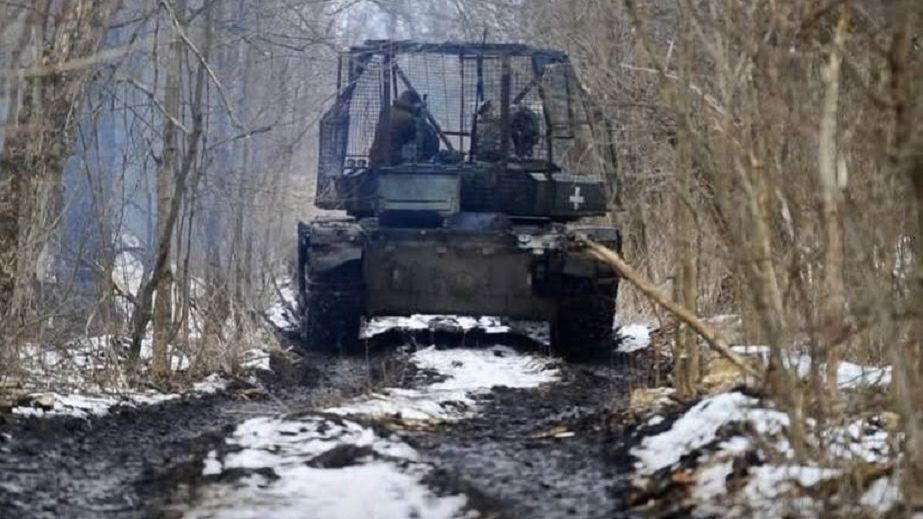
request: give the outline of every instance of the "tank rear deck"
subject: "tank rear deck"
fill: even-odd
[[[381,229],[367,240],[363,261],[363,269],[366,286],[366,315],[407,315],[415,313],[472,315],[497,315],[526,320],[547,320],[552,318],[555,307],[553,298],[537,297],[533,285],[534,272],[549,258],[537,256],[516,246],[514,235],[507,232],[446,232],[440,229]]]

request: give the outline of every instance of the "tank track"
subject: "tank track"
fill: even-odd
[[[563,294],[559,296],[556,314],[551,324],[551,347],[554,352],[569,361],[582,361],[599,359],[611,353],[615,308],[615,301],[617,294],[617,282],[612,285],[599,285],[593,279],[581,278],[569,278],[562,285]]]

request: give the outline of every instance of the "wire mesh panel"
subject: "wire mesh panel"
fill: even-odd
[[[350,128],[346,159],[359,161],[367,160],[383,106],[386,68],[384,64],[384,55],[374,55],[353,81],[351,96],[348,100]]]
[[[337,102],[329,111],[325,113],[320,122],[320,134],[317,182],[315,203],[318,207],[328,209],[337,209],[339,205],[334,179],[342,175],[348,140],[349,120],[348,105]]]
[[[396,62],[398,80],[395,83],[395,92],[399,93],[408,90],[416,91],[423,99],[426,109],[454,149],[459,151],[462,145],[460,137],[468,131],[461,121],[462,74],[459,56],[426,54],[406,54],[397,57]]]
[[[569,63],[563,54],[515,45],[418,44],[410,42],[368,42],[351,52],[349,81],[342,87],[336,104],[321,121],[321,135],[318,200],[322,201],[333,184],[329,179],[361,171],[369,165],[373,144],[392,102],[408,91],[419,95],[425,117],[438,136],[440,149],[454,151],[461,160],[489,160],[476,149],[475,137],[487,103],[499,120],[505,117],[506,127],[503,131],[508,143],[515,132],[516,117],[529,123],[529,146],[499,146],[509,155],[493,159],[560,163],[562,159],[581,168],[590,146],[587,116],[582,107],[579,87]]]

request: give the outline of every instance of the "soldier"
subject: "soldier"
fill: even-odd
[[[510,125],[510,134],[514,149],[515,154],[520,158],[532,158],[534,152],[534,148],[539,140],[539,119],[537,114],[530,108],[524,105],[519,105],[514,112],[511,118]]]
[[[438,152],[438,140],[434,130],[424,118],[424,104],[419,94],[409,89],[400,94],[388,111],[389,123],[386,127],[384,111],[379,120],[370,153],[370,166],[375,167],[399,164],[404,161],[423,160],[430,158]]]
[[[485,101],[477,111],[474,140],[475,144],[475,152],[478,158],[488,161],[501,160],[502,150],[501,144],[502,134],[501,119],[491,101]],[[513,151],[518,158],[532,158],[534,151],[534,147],[538,143],[540,130],[538,117],[534,111],[525,105],[517,105],[510,118],[510,136],[513,146]]]
[[[415,146],[411,151],[410,160],[423,161],[427,161],[436,156],[439,151],[439,138],[435,129],[429,122],[426,117],[425,99],[423,105],[417,114],[415,121],[416,127]]]

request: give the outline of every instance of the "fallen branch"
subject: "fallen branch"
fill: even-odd
[[[758,381],[762,378],[762,374],[756,369],[742,360],[739,356],[732,352],[728,346],[719,336],[716,331],[707,325],[691,311],[677,303],[646,280],[615,252],[604,246],[592,241],[584,236],[578,239],[586,245],[591,256],[610,265],[626,280],[637,288],[646,296],[656,303],[670,312],[693,329],[698,335],[702,337],[711,349],[730,362],[742,372]]]

